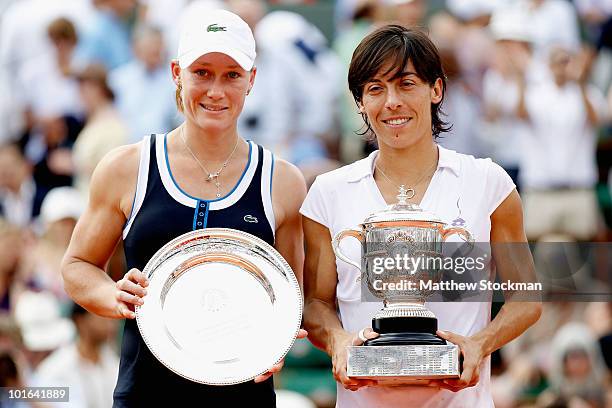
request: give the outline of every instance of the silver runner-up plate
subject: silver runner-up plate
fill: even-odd
[[[262,374],[282,360],[293,344],[300,328],[303,304],[298,282],[288,263],[273,247],[253,235],[233,229],[212,228],[189,232],[170,241],[154,255],[143,270],[149,281],[143,305],[135,308],[137,323],[142,337],[154,356],[169,369],[187,379],[200,383],[214,385],[229,385],[249,381]]]

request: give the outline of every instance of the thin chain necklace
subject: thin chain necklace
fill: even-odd
[[[217,199],[221,197],[221,185],[219,179],[221,173],[227,166],[237,148],[239,137],[236,138],[236,142],[232,151],[228,157],[224,162],[220,168],[216,172],[212,173],[207,169],[194,153],[189,146],[186,141],[184,134],[184,127],[181,127],[180,135],[183,142],[186,148],[199,166],[203,170],[207,177],[205,179],[206,182],[214,182],[217,189],[216,195]]]
[[[417,181],[413,183],[413,187],[406,188],[406,184],[398,184],[385,174],[378,164],[375,164],[375,168],[380,172],[383,177],[387,179],[390,183],[397,187],[401,194],[406,194],[403,196],[407,199],[410,199],[414,197],[416,193],[415,192],[415,188],[419,186],[422,181],[428,176],[432,175],[431,171],[437,167],[437,161],[427,170],[423,174]]]

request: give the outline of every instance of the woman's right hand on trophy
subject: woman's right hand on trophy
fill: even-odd
[[[366,340],[372,339],[380,336],[370,328],[365,328],[357,333],[351,333],[344,331],[338,333],[334,338],[332,344],[332,351],[331,355],[332,359],[334,378],[347,389],[352,391],[356,391],[361,387],[377,385],[377,381],[351,378],[347,376],[347,361],[348,355],[347,346],[362,346]]]
[[[123,318],[134,319],[136,316],[134,309],[135,305],[143,305],[144,302],[143,297],[147,294],[146,287],[148,286],[149,282],[143,273],[137,269],[133,268],[126,273],[123,278],[115,282],[115,297],[116,303],[115,308],[116,314],[115,318]]]

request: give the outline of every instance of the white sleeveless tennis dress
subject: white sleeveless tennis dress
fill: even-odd
[[[476,159],[439,146],[438,167],[421,202],[421,207],[435,214],[445,222],[466,228],[478,243],[490,243],[491,215],[516,187],[504,170],[489,159]],[[373,178],[374,160],[379,152],[375,151],[369,157],[317,177],[299,211],[305,216],[327,227],[332,237],[342,229],[357,227],[370,213],[383,209],[386,204]],[[344,389],[339,383],[337,389],[337,408],[407,407],[432,408],[455,408],[459,407],[480,408],[494,407],[490,391],[490,357],[482,362],[479,384],[456,393],[434,387],[366,387],[354,392]],[[346,331],[355,332],[371,325],[371,318],[382,307],[382,303],[361,303],[360,285],[356,280],[359,270],[337,259],[338,282],[336,291],[341,321]],[[483,329],[490,321],[491,301],[487,302],[426,303],[426,307],[437,315],[439,328],[466,336],[472,335]],[[353,259],[359,261],[361,248],[356,239],[344,239],[341,245],[343,252]]]

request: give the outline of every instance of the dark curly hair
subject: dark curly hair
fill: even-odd
[[[419,78],[433,86],[439,77],[442,82],[442,98],[439,103],[431,103],[432,132],[435,139],[442,133],[448,132],[452,127],[440,118],[444,114],[441,109],[446,89],[446,78],[439,53],[436,47],[426,34],[420,30],[407,28],[400,25],[386,25],[373,32],[364,38],[354,51],[349,69],[348,78],[349,88],[357,104],[362,102],[364,86],[378,74],[381,67],[389,61],[393,62],[389,71],[382,74],[387,76],[395,69],[395,75],[399,75],[411,60]],[[375,135],[365,113],[361,113],[366,129],[359,135]]]

